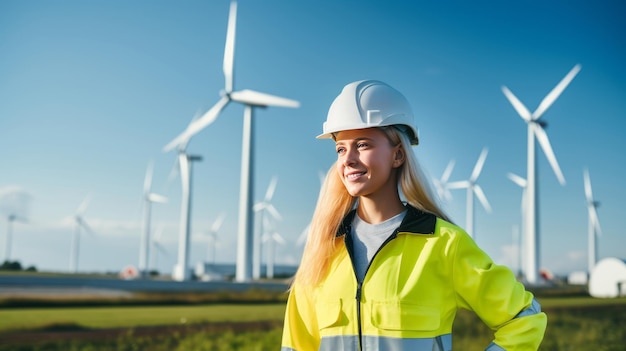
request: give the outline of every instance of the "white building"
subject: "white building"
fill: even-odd
[[[626,296],[626,260],[615,258],[604,258],[597,263],[590,274],[589,285],[589,292],[592,297],[605,298],[610,298],[622,296]]]

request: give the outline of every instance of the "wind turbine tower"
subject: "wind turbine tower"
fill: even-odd
[[[277,177],[272,177],[272,178],[268,187],[263,201],[259,202],[254,205],[253,210],[260,213],[261,219],[260,218],[261,229],[255,237],[253,244],[253,266],[252,275],[253,279],[259,279],[261,275],[261,260],[262,252],[261,248],[262,236],[268,232],[267,221],[267,212],[272,216],[274,220],[282,220],[282,216],[280,214],[271,203],[277,182]]]
[[[169,178],[172,179],[176,176],[176,170],[178,165],[178,173],[181,179],[181,214],[179,232],[178,260],[173,269],[172,278],[178,281],[188,281],[191,277],[191,271],[189,265],[189,250],[191,231],[191,187],[192,183],[191,179],[193,162],[202,160],[201,156],[188,154],[186,150],[191,137],[201,129],[190,131],[197,126],[197,122],[208,115],[211,115],[200,128],[204,128],[214,121],[220,108],[216,111],[215,106],[199,119],[197,114],[195,115],[185,131],[178,136],[163,148],[164,153],[176,148],[178,154],[173,168]]]
[[[235,280],[239,282],[251,280],[253,249],[252,251],[253,233],[252,204],[254,165],[253,148],[254,142],[253,138],[254,130],[254,108],[272,106],[294,108],[299,107],[299,102],[247,89],[235,91],[233,75],[237,2],[231,2],[227,32],[223,68],[225,79],[225,88],[221,93],[222,97],[215,105],[200,118],[191,122],[183,133],[182,133],[165,147],[163,151],[168,151],[183,141],[188,139],[213,122],[229,102],[233,101],[245,105],[244,112],[242,146],[241,171],[237,249],[236,275]]]
[[[12,238],[14,222],[19,221],[24,223],[28,223],[26,219],[13,213],[8,215],[7,220],[7,230],[5,240],[5,261],[10,261],[11,257]]]
[[[28,223],[28,210],[31,199],[31,197],[29,193],[19,187],[9,187],[9,189],[0,190],[0,211],[6,215],[7,221],[7,230],[5,238],[5,245],[4,247],[5,253],[4,257],[6,261],[10,261],[11,257],[12,239],[13,235],[14,223],[17,222]]]
[[[190,243],[191,221],[192,199],[192,176],[193,162],[201,161],[203,157],[196,155],[191,155],[187,154],[184,146],[179,150],[178,163],[180,167],[180,175],[182,187],[181,204],[181,214],[179,231],[178,252],[178,260],[172,272],[172,279],[179,281],[187,281],[191,279],[191,270],[189,266],[189,253]]]
[[[226,214],[225,212],[222,212],[215,220],[212,224],[210,230],[206,233],[208,238],[208,244],[207,249],[206,262],[209,262],[209,259],[211,259],[213,264],[217,263],[216,262],[216,249],[218,245],[219,241],[217,234],[224,221]]]
[[[513,173],[508,173],[507,175],[509,179],[522,188],[522,193],[520,209],[521,219],[521,233],[525,232],[524,231],[523,224],[524,224],[525,212],[527,206],[525,205],[526,199],[526,187],[527,183],[525,179]],[[514,232],[516,233],[513,235],[519,237],[514,240],[517,247],[517,251],[518,271],[523,274],[523,260],[522,262],[523,252],[529,248],[524,248],[523,238],[520,234],[519,226],[515,226]]]
[[[577,64],[570,71],[541,102],[532,114],[526,107],[506,86],[501,87],[504,94],[527,125],[527,175],[526,180],[527,184],[525,201],[526,207],[523,227],[526,252],[524,261],[526,280],[528,284],[537,284],[539,276],[540,256],[540,240],[538,202],[538,188],[535,139],[538,141],[561,185],[565,185],[565,180],[559,166],[544,128],[548,124],[540,118],[559,96],[581,69],[581,65]]]
[[[601,230],[597,212],[597,208],[600,203],[593,198],[591,183],[588,171],[586,168],[584,171],[584,186],[588,212],[588,274],[590,274],[597,262],[597,239],[600,234],[601,236]]]
[[[143,224],[142,237],[140,242],[139,269],[140,276],[147,277],[149,273],[149,266],[148,261],[149,257],[149,252],[151,241],[150,237],[151,235],[151,207],[152,203],[166,203],[168,200],[164,196],[151,192],[151,186],[153,171],[153,164],[150,162],[147,169],[144,181],[143,196]]]
[[[69,268],[71,273],[76,273],[78,269],[79,250],[80,242],[81,228],[86,230],[89,233],[94,233],[90,227],[84,219],[83,216],[84,213],[91,200],[91,196],[87,194],[87,196],[79,206],[76,211],[74,215],[75,226],[72,241],[70,260],[70,264]]]
[[[267,248],[266,269],[266,275],[268,279],[272,279],[274,276],[275,250],[275,244],[279,244],[284,245],[286,242],[282,236],[276,232],[273,226],[270,222],[270,218],[264,217],[264,221],[267,222],[263,227],[267,230],[264,234],[262,238],[263,241],[267,241]]]
[[[460,181],[449,183],[447,186],[448,189],[456,189],[463,188],[467,189],[466,222],[466,229],[471,237],[476,241],[474,230],[474,199],[473,195],[475,194],[487,212],[491,213],[491,207],[481,187],[476,183],[485,162],[488,150],[488,149],[484,147],[469,179],[464,181]]]

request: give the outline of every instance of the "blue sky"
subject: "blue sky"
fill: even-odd
[[[247,88],[300,101],[299,109],[271,108],[256,111],[254,201],[261,200],[272,176],[279,177],[273,203],[284,218],[275,228],[288,242],[278,248],[277,263],[298,262],[302,248],[294,243],[310,219],[317,197],[320,171],[328,169],[335,157],[332,141],[316,139],[331,101],[346,83],[362,79],[381,79],[403,92],[413,106],[421,143],[414,151],[430,178],[440,177],[451,158],[457,162],[449,181],[467,179],[483,147],[490,148],[479,182],[494,210],[490,215],[476,202],[475,226],[477,242],[498,262],[514,266],[512,228],[520,222],[521,190],[506,177],[507,172],[526,174],[526,126],[500,90],[505,84],[531,111],[576,64],[583,65],[579,74],[543,116],[551,143],[567,183],[561,187],[542,152],[538,152],[541,243],[541,266],[561,274],[586,268],[587,213],[583,187],[583,169],[588,167],[602,227],[598,257],[626,257],[626,238],[618,227],[626,196],[626,139],[622,135],[626,122],[626,26],[622,19],[626,7],[619,1],[423,2],[385,1],[239,1],[235,56],[235,89]],[[153,206],[153,227],[162,227],[167,254],[158,256],[157,269],[170,271],[176,260],[180,199],[180,179],[167,183],[176,154],[161,149],[184,129],[196,112],[204,112],[217,102],[224,85],[222,62],[230,1],[4,1],[0,3],[0,194],[17,187],[30,194],[29,224],[15,223],[11,257],[41,270],[68,271],[73,224],[69,218],[89,192],[93,198],[83,217],[96,233],[82,235],[79,271],[114,271],[138,262],[141,221],[140,202],[147,162],[154,161],[153,191],[169,197],[169,204]],[[206,257],[207,244],[205,233],[221,212],[227,213],[219,234],[218,262],[234,263],[237,228],[243,107],[231,103],[214,123],[191,139],[187,150],[204,158],[193,166],[192,265]],[[444,207],[458,225],[465,225],[465,190],[455,190]],[[0,254],[4,254],[6,215],[0,218]]]

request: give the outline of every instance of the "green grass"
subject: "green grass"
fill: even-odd
[[[286,303],[280,302],[249,304],[201,304],[142,306],[58,307],[36,307],[0,309],[0,336],[18,330],[39,330],[128,328],[128,332],[120,336],[104,339],[58,340],[7,345],[0,345],[0,351],[29,351],[46,350],[50,351],[87,350],[149,350],[153,351],[170,350],[274,350],[280,347],[281,323]],[[572,351],[576,350],[621,351],[626,343],[626,298],[610,299],[597,299],[576,295],[566,297],[546,296],[537,297],[548,317],[548,326],[540,351]],[[460,310],[454,325],[453,339],[454,349],[467,351],[482,350],[492,341],[493,333],[472,312]],[[260,329],[256,327],[252,330],[217,330],[211,322],[235,322],[276,321]],[[137,326],[176,325],[184,327],[148,336],[140,334]],[[195,330],[190,326],[199,326]]]
[[[0,332],[39,329],[55,325],[73,325],[85,328],[130,328],[140,326],[172,325],[230,321],[237,322],[268,320],[282,320],[284,316],[285,303],[251,305],[245,304],[229,304],[174,306],[135,306],[113,307],[82,307],[60,308],[25,308],[0,310]]]
[[[540,350],[553,351],[577,351],[581,350],[608,351],[623,351],[626,343],[626,298],[612,299],[594,299],[590,297],[582,298],[540,298],[542,309],[548,316],[548,324]],[[493,338],[493,332],[486,327],[472,312],[460,310],[454,323],[453,336],[454,350],[475,351],[483,350]]]

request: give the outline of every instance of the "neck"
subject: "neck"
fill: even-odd
[[[400,199],[398,194],[394,197],[388,197],[385,199],[373,199],[369,197],[360,197],[358,206],[357,213],[362,220],[371,224],[375,224],[383,222],[399,214],[406,209]]]

